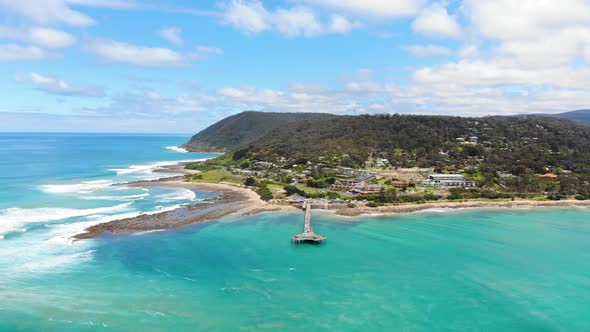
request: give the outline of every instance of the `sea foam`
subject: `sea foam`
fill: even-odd
[[[182,163],[187,162],[196,162],[205,160],[207,159],[193,159],[192,160],[164,161],[152,163],[137,165],[131,165],[126,168],[117,168],[109,169],[109,171],[115,172],[118,176],[131,175],[137,175],[141,176],[146,180],[153,180],[155,172],[165,167],[172,166]],[[156,179],[170,176],[171,173],[160,173]]]
[[[111,186],[115,183],[110,180],[98,180],[94,181],[86,181],[74,184],[45,185],[40,186],[41,190],[48,193],[64,193],[85,194],[92,193],[106,188]]]
[[[183,148],[176,146],[167,146],[166,149],[177,152],[182,153],[188,153],[189,151]]]
[[[133,203],[127,203],[114,206],[88,209],[54,208],[35,208],[31,209],[11,208],[0,210],[0,234],[5,234],[20,229],[23,224],[30,223],[46,222],[60,220],[73,217],[79,217],[97,214],[104,214],[123,210],[128,208]]]
[[[167,202],[172,202],[184,200],[193,201],[196,199],[196,193],[191,190],[184,188],[179,188],[174,191],[175,192],[163,194],[155,196],[154,199],[158,202],[164,203]]]

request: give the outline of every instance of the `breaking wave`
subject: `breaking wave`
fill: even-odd
[[[183,148],[176,146],[167,146],[166,149],[177,152],[182,153],[188,153],[189,151]]]
[[[108,207],[85,209],[57,208],[35,208],[31,209],[11,208],[0,210],[0,234],[5,234],[20,229],[23,224],[30,223],[46,222],[60,220],[75,217],[89,216],[95,214],[104,214],[123,210],[128,208],[133,203],[129,202],[124,204]]]
[[[41,190],[42,190],[48,193],[67,193],[86,194],[101,190],[111,186],[115,183],[110,180],[97,180],[95,181],[85,181],[80,183],[74,184],[45,185],[40,186]]]
[[[155,196],[154,199],[158,202],[164,203],[167,202],[172,202],[184,200],[193,201],[196,199],[196,193],[188,189],[183,188],[179,188],[174,191],[175,192],[163,194]]]

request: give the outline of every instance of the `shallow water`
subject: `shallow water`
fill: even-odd
[[[93,214],[55,221],[26,224],[27,231],[9,234],[0,244],[0,331],[90,331],[105,330],[128,331],[234,331],[238,330],[391,331],[590,331],[587,310],[590,302],[590,210],[535,209],[519,210],[433,212],[391,217],[344,218],[314,211],[313,219],[316,232],[329,238],[323,246],[291,245],[289,239],[303,227],[303,214],[268,213],[239,219],[226,219],[172,231],[96,239],[71,243],[65,236],[79,227],[79,223],[109,216]],[[36,201],[13,202],[9,207],[40,208],[39,202],[52,201],[47,198]],[[108,168],[125,168],[137,162],[113,162]],[[140,202],[148,202],[150,198],[131,201],[134,210],[142,209]],[[134,213],[121,206],[114,214]],[[161,147],[170,145],[153,143],[165,153],[175,153]],[[40,196],[62,195],[41,190]],[[44,184],[62,184],[48,179]],[[55,198],[60,203],[69,201]],[[150,191],[150,197],[159,196]]]

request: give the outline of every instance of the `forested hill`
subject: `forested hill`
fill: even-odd
[[[473,167],[488,167],[499,170],[528,169],[542,174],[552,167],[590,174],[590,127],[570,121],[543,117],[493,117],[471,118],[440,116],[394,115],[330,116],[324,115],[293,121],[294,115],[255,113],[240,113],[240,123],[224,121],[224,125],[216,124],[207,130],[207,136],[226,143],[226,147],[237,144],[232,154],[234,161],[243,159],[272,161],[287,160],[300,162],[306,160],[318,163],[340,164],[346,166],[361,166],[372,157],[386,158],[395,166],[410,166],[454,168]],[[267,120],[269,115],[273,119],[270,123],[279,123],[271,129],[251,126],[259,119]],[[473,137],[477,144],[466,144],[463,140],[469,141]],[[291,119],[280,124],[282,115]],[[239,130],[232,129],[230,125],[238,126]],[[250,140],[243,137],[255,137]]]
[[[565,119],[579,122],[590,126],[590,109],[585,109],[583,110],[578,110],[567,112],[555,114],[533,114],[533,116],[539,116],[557,118],[561,119]],[[519,115],[519,117],[530,117],[530,115]]]
[[[572,120],[577,121],[590,125],[590,109],[586,109],[584,110],[580,110],[562,113],[555,116],[558,118]]]
[[[318,120],[336,117],[334,115],[315,113],[267,113],[261,112],[247,111],[226,118],[216,123],[195,135],[191,139],[188,143],[182,146],[190,151],[225,151],[230,150],[241,144],[247,143],[259,137],[279,125],[309,119]]]

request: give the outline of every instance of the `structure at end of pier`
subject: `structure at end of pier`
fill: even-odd
[[[305,210],[305,216],[304,231],[303,233],[294,235],[291,239],[291,242],[295,244],[308,243],[319,244],[324,243],[328,238],[314,233],[311,222],[311,202],[307,200],[304,202],[303,207]]]

